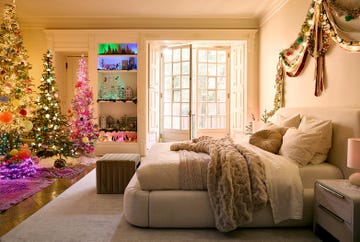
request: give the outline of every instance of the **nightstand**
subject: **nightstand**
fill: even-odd
[[[316,230],[316,226],[319,225],[324,229],[331,234],[341,242],[356,242],[360,241],[360,187],[355,186],[350,184],[348,180],[338,179],[332,180],[318,180],[315,182],[314,227],[314,231]]]

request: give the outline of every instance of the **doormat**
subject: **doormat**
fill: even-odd
[[[37,172],[36,177],[46,178],[55,179],[53,178],[71,179],[75,178],[87,168],[87,166],[82,164],[78,164],[78,165],[68,167],[60,168],[50,167],[52,168],[37,168]]]
[[[20,178],[22,179],[4,180],[0,180],[0,213],[6,210],[24,200],[30,197],[39,191],[47,187],[52,184],[56,180],[52,180],[43,178]]]

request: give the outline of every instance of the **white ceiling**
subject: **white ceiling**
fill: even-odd
[[[180,19],[223,19],[250,20],[259,22],[284,4],[288,0],[133,0],[129,1],[121,0],[15,0],[17,8],[17,12],[20,22],[30,26],[50,28],[64,28],[73,27],[78,28],[82,25],[87,25],[84,27],[101,27],[102,23],[104,28],[113,27],[111,21],[138,19],[156,19],[164,21],[163,18]],[[0,4],[1,12],[5,3],[10,3],[14,0],[0,0]]]

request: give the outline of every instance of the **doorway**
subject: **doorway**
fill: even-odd
[[[187,140],[204,135],[215,136],[225,136],[242,129],[243,124],[239,121],[243,120],[244,108],[246,75],[245,71],[246,65],[246,41],[181,41],[175,42],[155,41],[149,43],[149,87],[148,91],[149,101],[149,143]]]
[[[83,53],[73,52],[55,52],[55,73],[57,86],[61,109],[61,112],[65,115],[67,115],[69,110],[71,110],[71,101],[75,93],[74,88],[75,88],[75,84],[77,80],[77,73],[79,66],[79,61]],[[88,53],[84,54],[86,63],[88,63],[87,54]]]

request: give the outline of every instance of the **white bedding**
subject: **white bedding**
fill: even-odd
[[[260,154],[265,165],[267,181],[267,188],[275,224],[287,219],[301,219],[303,206],[303,187],[298,166],[292,161],[284,157],[264,151],[244,141],[242,144]],[[154,145],[136,172],[140,185],[142,190],[180,190],[179,179],[179,158],[178,153],[174,151],[170,151],[170,147],[171,143],[159,143]]]

